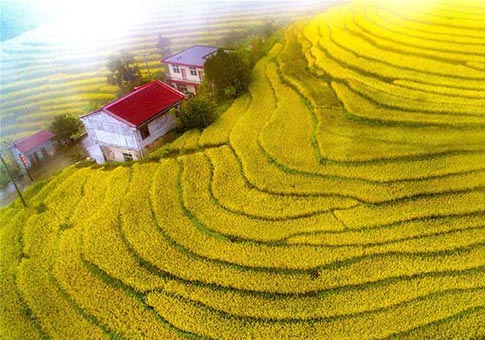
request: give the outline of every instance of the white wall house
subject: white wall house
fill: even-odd
[[[197,94],[198,87],[204,76],[204,66],[206,59],[217,52],[218,48],[207,46],[196,45],[189,48],[167,58],[163,59],[163,61],[168,67],[169,71],[167,83],[178,89],[180,92]]]
[[[143,158],[155,141],[175,127],[175,118],[168,111],[172,108],[178,106],[186,96],[180,92],[158,80],[135,89],[130,93],[107,105],[95,111],[81,117],[91,142],[97,144],[100,148],[106,161],[122,161],[137,160]]]

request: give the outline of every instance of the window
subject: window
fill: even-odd
[[[180,69],[179,69],[178,65],[174,65],[172,68],[174,73],[180,73]]]
[[[139,129],[142,139],[143,140],[150,136],[150,134],[149,130],[148,125],[143,125],[145,126],[140,127],[140,129]]]
[[[131,153],[122,153],[124,160],[125,161],[132,161],[133,159],[133,157]]]
[[[188,91],[186,85],[181,84],[177,84],[177,88],[179,91],[184,93],[188,93]]]
[[[190,67],[190,75],[195,76],[197,76],[197,72],[195,68],[194,67]]]

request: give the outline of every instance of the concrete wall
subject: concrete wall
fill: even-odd
[[[127,149],[113,146],[104,145],[100,144],[100,148],[106,161],[117,162],[123,162],[131,159],[124,157],[130,155],[132,160],[138,160],[142,158],[140,152],[136,150]]]
[[[168,65],[170,78],[175,80],[186,81],[196,83],[200,83],[203,78],[204,74],[204,69],[200,67],[196,67],[192,69],[195,71],[195,75],[191,73],[191,67],[178,65],[179,73],[175,72],[174,70],[177,65],[169,64]],[[184,75],[184,71],[185,73],[185,78]]]
[[[175,127],[175,117],[167,112],[167,113],[163,114],[155,119],[148,123],[148,128],[151,135],[143,140],[141,133],[139,129],[136,131],[137,141],[141,149],[145,148],[146,146],[151,144],[171,130]]]
[[[129,126],[103,112],[98,112],[81,118],[86,128],[89,137],[92,143],[111,145],[131,149],[138,149],[137,141],[135,137],[135,128]]]
[[[87,132],[91,142],[99,145],[106,161],[126,161],[125,156],[129,154],[135,160],[141,159],[148,149],[147,146],[151,146],[155,141],[164,135],[175,127],[175,117],[168,113],[164,113],[144,126],[148,126],[149,135],[144,140],[140,131],[143,126],[136,128],[123,123],[103,112],[99,112],[82,118],[81,119],[86,127]]]

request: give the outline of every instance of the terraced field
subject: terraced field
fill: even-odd
[[[485,6],[479,1],[456,2],[444,0],[427,7],[414,1],[401,9],[387,2],[357,2],[333,9],[309,21],[295,23],[284,31],[284,38],[255,67],[249,94],[236,100],[217,122],[202,132],[189,132],[171,145],[180,155],[156,161],[112,168],[71,168],[27,192],[30,208],[21,208],[18,202],[0,211],[1,277],[2,338],[228,338],[300,339],[441,338],[481,338],[485,336],[485,110],[484,86]]]
[[[134,55],[144,75],[153,75],[164,71],[161,62],[162,56],[158,47],[158,34],[170,40],[170,50],[175,52],[196,44],[221,45],[229,35],[260,25],[269,20],[293,20],[309,16],[309,13],[321,10],[330,5],[313,0],[308,0],[295,6],[295,2],[286,2],[279,4],[272,2],[250,2],[240,3],[216,1],[204,2],[204,7],[196,2],[174,6],[152,6],[146,9],[142,18],[131,26],[124,24],[125,30],[100,38],[100,34],[87,27],[85,33],[71,36],[61,33],[69,29],[59,23],[44,26],[11,40],[3,42],[0,51],[1,86],[0,97],[0,113],[1,139],[11,141],[31,134],[49,125],[54,115],[69,114],[82,114],[91,110],[96,103],[105,103],[115,98],[117,87],[107,85],[106,78],[107,71],[106,66],[109,56],[123,50],[128,50]],[[91,21],[86,21],[84,25],[91,25]]]

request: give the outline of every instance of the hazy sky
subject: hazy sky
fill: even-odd
[[[0,0],[0,4],[4,2],[20,2],[27,5],[32,4],[33,12],[30,19],[49,17],[49,20],[40,22],[55,24],[60,29],[53,29],[58,34],[68,36],[74,40],[89,38],[94,39],[93,35],[101,34],[108,36],[122,29],[126,31],[130,26],[134,25],[155,6],[159,9],[166,8],[169,13],[177,13],[178,7],[190,7],[194,14],[203,12],[206,5],[210,2],[238,3],[251,1],[264,2],[281,2],[281,0],[239,0],[235,1],[229,0],[185,0],[179,5],[175,0],[120,0]],[[334,2],[336,0],[306,0],[302,1],[290,0],[297,6],[311,3]]]
[[[9,0],[12,1],[27,3],[39,4],[54,13],[65,14],[85,13],[89,10],[102,9],[108,9],[116,12],[118,8],[128,8],[134,10],[155,4],[159,6],[163,6],[172,7],[176,6],[177,2],[173,0],[133,0],[129,1],[125,0]],[[233,2],[246,2],[250,1],[257,2],[280,2],[283,0],[186,0],[182,3],[186,4],[195,3],[199,5],[208,2],[208,1],[215,2],[215,1],[228,3]],[[331,2],[336,0],[305,0],[303,1],[287,0],[285,1],[300,2]]]
[[[26,4],[32,4],[59,19],[66,20],[83,20],[86,24],[91,21],[108,16],[115,16],[121,19],[125,19],[131,16],[136,16],[151,6],[164,7],[169,9],[173,9],[177,7],[177,1],[171,0],[75,0],[0,0],[0,5],[3,1],[14,2],[20,2]],[[283,0],[183,0],[183,7],[192,4],[195,6],[200,7],[209,2],[223,2],[227,3],[236,2],[280,2]],[[305,0],[301,1],[291,0],[285,0],[296,3],[313,3],[334,2],[340,0]]]

